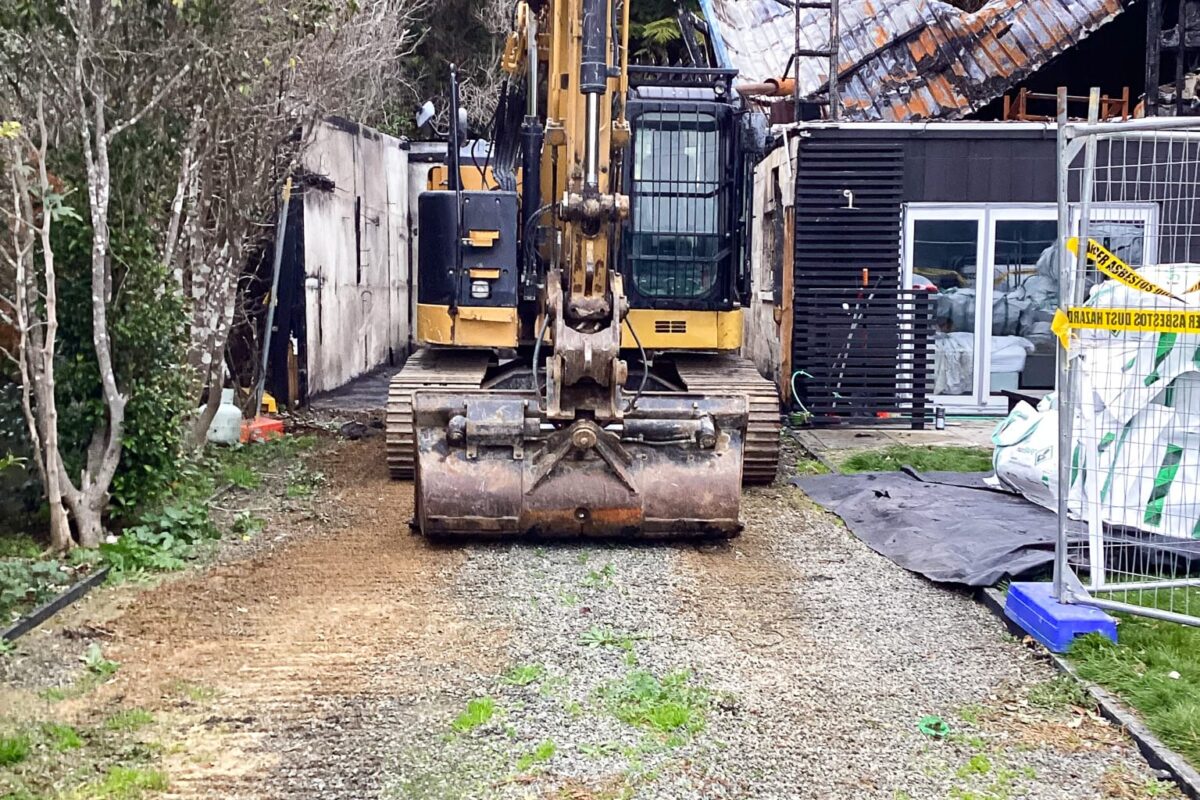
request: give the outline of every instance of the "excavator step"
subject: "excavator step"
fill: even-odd
[[[399,372],[390,381],[386,417],[386,448],[389,473],[394,480],[413,480],[415,473],[415,436],[413,406],[413,391],[428,389],[479,389],[491,359],[491,353],[487,351],[463,350],[437,350],[425,348],[412,354]]]
[[[745,485],[768,484],[774,481],[777,473],[780,454],[780,408],[777,389],[772,382],[762,377],[752,361],[736,355],[674,355],[672,359],[688,392],[723,394],[740,392],[746,395],[749,405],[749,421],[744,440],[743,481]]]

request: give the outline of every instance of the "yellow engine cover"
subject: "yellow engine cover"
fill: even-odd
[[[621,347],[626,348],[637,348],[637,342],[629,331],[629,324],[633,327],[642,346],[649,350],[701,350],[738,351],[742,345],[743,325],[742,309],[737,309],[725,312],[646,309],[631,309],[628,313],[628,325],[623,326]]]
[[[459,306],[455,315],[450,314],[449,305],[418,304],[416,338],[419,343],[429,345],[449,345],[471,347],[502,348],[516,347],[518,343],[519,322],[516,308],[469,306]]]

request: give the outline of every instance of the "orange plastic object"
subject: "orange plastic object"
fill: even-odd
[[[242,423],[240,439],[242,443],[259,442],[267,441],[284,436],[284,426],[281,420],[260,416]]]

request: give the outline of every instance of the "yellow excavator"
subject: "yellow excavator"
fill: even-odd
[[[780,419],[776,388],[739,354],[750,281],[746,262],[752,120],[733,90],[734,71],[703,67],[648,67],[629,64],[629,0],[524,0],[518,4],[501,64],[509,75],[497,109],[485,164],[462,159],[457,77],[451,67],[451,116],[445,188],[423,192],[418,200],[417,349],[391,383],[387,416],[387,458],[392,477],[415,480],[415,526],[428,537],[495,535],[653,537],[726,537],[738,534],[741,484],[773,481],[778,460]]]

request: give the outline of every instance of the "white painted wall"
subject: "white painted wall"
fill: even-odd
[[[408,220],[408,155],[400,140],[361,126],[355,133],[345,129],[352,126],[320,122],[304,160],[306,170],[332,180],[333,190],[310,188],[304,192],[304,246],[306,299],[308,392],[314,394],[336,389],[356,377],[406,353],[410,332]],[[356,215],[359,234],[356,242]]]

